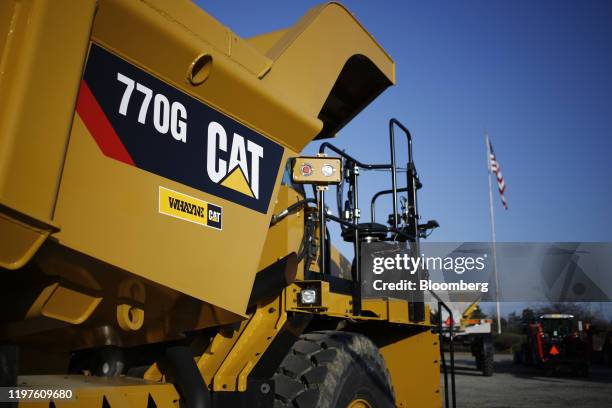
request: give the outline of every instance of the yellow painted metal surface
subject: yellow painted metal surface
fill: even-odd
[[[203,355],[198,360],[197,365],[207,384],[212,384],[215,375],[234,346],[244,331],[249,321],[245,320],[234,327],[224,328],[217,333]]]
[[[66,161],[55,218],[63,228],[56,236],[61,244],[99,259],[103,261],[237,314],[244,314],[263,245],[262,237],[267,231],[271,214],[260,214],[231,202],[106,158],[100,151],[79,117],[76,117]],[[202,227],[159,214],[158,197],[160,186],[206,202],[213,202],[223,207],[223,231]],[[232,256],[234,247],[241,247],[241,257]],[[88,211],[82,211],[83,199],[87,201]],[[116,231],[121,231],[121,240],[114,239]],[[228,278],[232,280],[232,290],[227,290]],[[250,228],[243,228],[246,222]]]
[[[80,79],[85,59],[90,32],[96,4],[95,0],[82,0],[76,8],[72,0],[3,0],[0,6],[0,203],[44,222],[52,223],[53,212]]]
[[[13,270],[23,267],[35,254],[47,238],[52,231],[56,230],[55,226],[46,225],[35,222],[22,221],[15,217],[24,218],[19,216],[13,211],[9,210],[5,207],[5,212],[0,211],[0,237],[6,237],[0,246],[0,267]]]
[[[284,305],[284,293],[266,302],[259,304],[254,312],[248,319],[232,327],[226,327],[219,331],[209,344],[205,351],[197,360],[197,365],[207,384],[212,384],[212,390],[219,392],[246,391],[248,375],[285,325],[287,321],[287,315]],[[145,375],[145,379],[153,381],[163,381],[163,376],[156,364],[148,369]]]
[[[393,299],[387,299],[387,319],[392,323],[409,323],[409,307],[409,303],[401,300]]]
[[[57,210],[57,219],[62,225],[62,231],[57,236],[62,244],[99,258],[104,261],[238,314],[244,313],[263,243],[260,237],[266,233],[269,217],[193,189],[108,159],[102,155],[80,120],[76,117]],[[224,229],[223,233],[158,215],[158,193],[160,185],[203,201],[214,201],[224,207]],[[241,247],[241,257],[235,257],[230,254],[235,245]],[[86,213],[81,210],[84,197],[88,197],[89,209]],[[111,239],[117,230],[122,230],[122,240]],[[227,290],[228,276],[235,281],[231,291]],[[244,229],[244,222],[249,222],[250,229]]]
[[[248,375],[255,366],[273,340],[283,327],[288,319],[283,307],[284,301],[283,294],[269,302],[260,304],[245,328],[217,371],[212,381],[213,391],[246,391],[247,379]]]
[[[117,0],[102,0],[94,24],[92,39],[120,56],[193,96],[205,101],[215,108],[239,120],[246,125],[297,151],[304,147],[293,140],[311,141],[322,125],[315,115],[309,115],[296,107],[294,101],[286,96],[281,88],[272,88],[259,79],[260,73],[267,70],[271,60],[260,53],[247,42],[238,37],[191,2],[184,0],[177,1],[151,0],[140,2]],[[203,53],[209,53],[213,59],[213,66],[209,77],[200,87],[187,86],[186,79],[187,71],[193,60]]]
[[[314,116],[318,115],[322,105],[329,94],[343,66],[354,55],[362,55],[372,61],[388,79],[391,85],[395,82],[395,70],[394,63],[388,55],[347,9],[338,3],[327,3],[311,9],[274,44],[267,50],[266,55],[273,60],[273,67],[264,78],[264,82],[283,90],[288,96],[292,97],[293,104],[299,105],[310,115]]]
[[[74,394],[74,399],[54,400],[55,408],[100,408],[106,406],[110,408],[148,408],[149,394],[158,408],[179,408],[179,395],[172,384],[162,384],[133,378],[119,377],[111,378],[91,377],[71,375],[41,375],[37,376],[19,376],[19,384],[25,387],[59,390],[72,390]],[[19,403],[19,408],[49,408],[49,401],[28,402]],[[105,399],[107,405],[103,405]]]
[[[258,270],[262,270],[282,258],[286,254],[293,252],[298,252],[304,231],[304,211],[296,211],[295,213],[290,214],[278,223],[270,227],[267,232],[262,253],[258,267]],[[303,198],[301,195],[292,188],[284,184],[279,187],[279,192],[274,203],[274,208],[273,213],[276,214]],[[298,266],[298,274],[303,275],[303,261]]]
[[[60,286],[57,282],[43,289],[26,314],[27,319],[35,318],[41,316],[58,320],[73,324],[79,324],[85,321],[93,312],[102,300],[102,297],[93,296]]]
[[[379,344],[379,348],[391,376],[396,396],[396,406],[401,407],[441,407],[439,348],[438,337],[428,330],[417,334],[393,337],[391,332],[386,339],[384,331],[378,335],[384,341]]]
[[[56,243],[47,243],[32,261],[37,265],[44,265],[45,273],[30,268],[18,272],[20,276],[6,275],[2,295],[15,297],[14,307],[7,308],[5,318],[10,321],[4,328],[4,335],[19,343],[44,348],[50,347],[66,351],[94,347],[103,344],[113,344],[126,347],[181,338],[184,331],[222,325],[241,320],[240,316],[216,307],[181,293],[100,262],[92,258],[67,249]],[[46,317],[40,312],[54,286],[47,291],[36,284],[14,288],[10,294],[5,289],[11,286],[11,278],[24,278],[33,283],[42,282],[70,282],[70,289],[85,295],[104,299],[88,319],[77,325],[71,325],[62,321]],[[141,326],[136,331],[119,321],[120,306],[130,310],[131,319],[138,319],[139,313],[132,313],[140,308],[144,314]],[[31,299],[32,303],[24,310],[16,307],[26,299]],[[62,306],[70,312],[71,302],[62,302]]]

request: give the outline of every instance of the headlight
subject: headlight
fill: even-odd
[[[329,164],[324,164],[321,169],[322,174],[326,177],[330,177],[333,175],[334,171],[335,170],[333,166]]]
[[[316,303],[317,301],[317,294],[316,290],[312,289],[302,289],[300,292],[300,298],[301,304],[307,305],[311,305]]]

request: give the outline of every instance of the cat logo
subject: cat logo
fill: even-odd
[[[264,156],[264,149],[256,143],[243,137],[237,133],[233,133],[230,146],[228,148],[228,137],[224,127],[217,122],[211,121],[208,127],[207,160],[207,172],[209,177],[213,182],[241,193],[249,197],[259,199],[259,179],[260,161]],[[229,158],[226,156],[229,149]]]

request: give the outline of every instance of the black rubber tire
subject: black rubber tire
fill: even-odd
[[[493,375],[494,371],[494,353],[492,352],[484,352],[481,361],[481,367],[480,369],[483,375],[489,377]]]
[[[476,337],[472,345],[472,352],[475,357],[476,370],[481,371],[484,376],[492,376],[494,372],[494,350],[493,341],[491,335],[487,334]]]
[[[394,392],[386,365],[375,344],[365,336],[353,333],[336,331],[319,331],[302,335],[285,357],[273,378],[275,385],[275,408],[293,407],[298,408],[345,408],[352,400],[363,399],[376,408],[390,408],[395,406]]]

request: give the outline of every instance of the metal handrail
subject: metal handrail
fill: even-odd
[[[453,324],[449,324],[449,342],[451,381],[451,407],[449,407],[448,382],[448,373],[445,356],[443,348],[443,337],[442,314],[442,307],[448,312],[452,319],[452,311],[441,299],[436,293],[429,289],[430,294],[438,301],[438,332],[439,338],[441,359],[444,375],[445,403],[445,408],[456,408],[456,396],[455,375],[454,352]]]
[[[379,197],[383,195],[391,194],[395,191],[391,190],[382,190],[378,192],[372,197],[371,204],[371,222],[374,223],[375,221],[375,205],[376,201]],[[408,187],[403,187],[405,188],[401,188],[397,189],[396,193],[407,192],[408,192]]]

